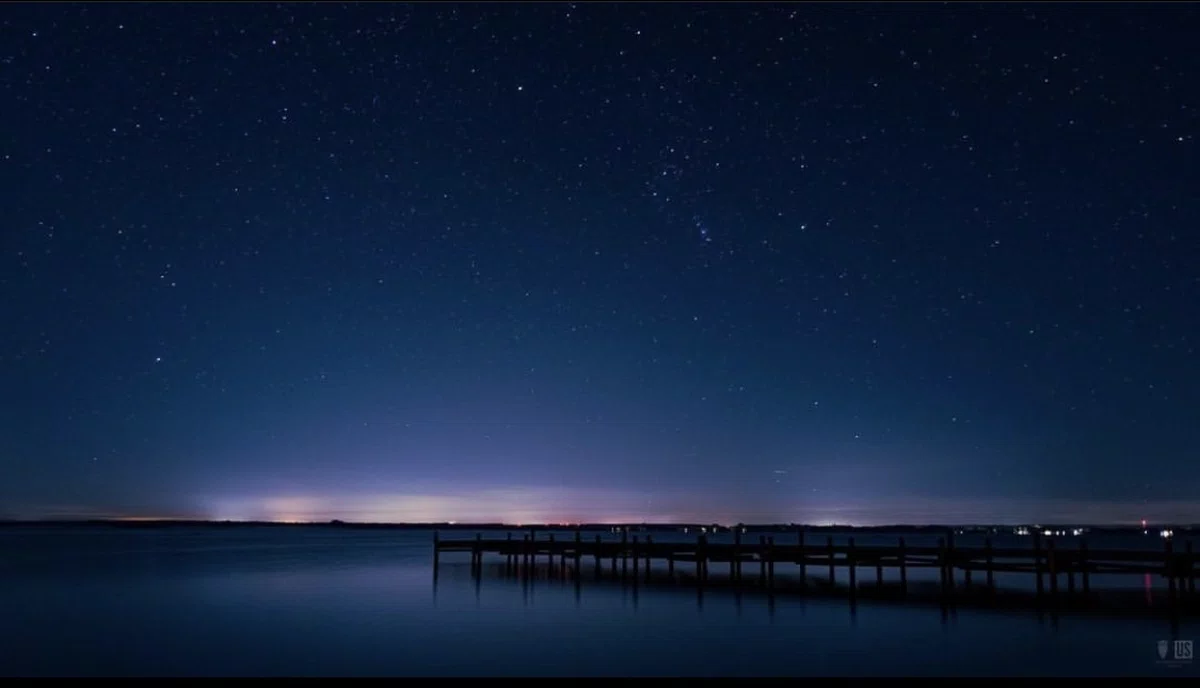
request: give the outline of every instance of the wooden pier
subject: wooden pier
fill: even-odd
[[[775,534],[746,538],[736,530],[732,542],[710,542],[706,534],[698,535],[693,542],[657,541],[649,534],[640,537],[625,530],[618,541],[580,532],[551,532],[541,539],[536,532],[508,533],[503,537],[445,539],[434,533],[434,577],[444,554],[468,553],[473,574],[480,575],[486,555],[513,575],[540,570],[579,581],[591,569],[590,578],[637,583],[667,583],[780,592],[826,592],[836,589],[853,600],[860,596],[904,597],[910,595],[909,571],[930,568],[938,572],[935,584],[944,599],[984,598],[997,595],[996,575],[1018,573],[1035,577],[1031,602],[1053,606],[1086,604],[1093,596],[1093,576],[1119,574],[1163,577],[1166,581],[1165,605],[1173,613],[1200,614],[1200,597],[1196,596],[1197,556],[1190,541],[1177,550],[1174,540],[1165,537],[1162,551],[1090,548],[1085,538],[1066,548],[1036,532],[1029,548],[995,547],[989,537],[978,547],[956,547],[952,531],[937,539],[937,545],[912,545],[899,536],[894,545],[857,545],[854,536],[837,545],[832,537],[806,539],[804,531],[776,539]],[[858,581],[863,569],[874,573],[874,581]],[[893,573],[885,584],[885,569]]]

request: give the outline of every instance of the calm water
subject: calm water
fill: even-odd
[[[1061,618],[1056,624],[1030,613],[959,610],[945,621],[937,608],[860,603],[852,614],[847,602],[709,592],[701,603],[693,590],[628,587],[540,580],[529,584],[497,578],[471,579],[463,556],[443,564],[435,587],[431,571],[431,533],[293,528],[167,530],[2,528],[0,536],[0,675],[485,675],[945,675],[1198,675],[1199,665],[1168,666],[1159,662],[1156,641],[1173,639],[1168,621]],[[1195,625],[1184,622],[1175,638],[1200,639]],[[1146,584],[1137,576],[1123,579],[1125,586]]]

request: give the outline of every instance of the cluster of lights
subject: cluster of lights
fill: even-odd
[[[1041,534],[1046,537],[1057,536],[1067,536],[1068,530],[1060,530],[1042,529]],[[1014,529],[1014,534],[1021,536],[1027,536],[1032,533],[1028,527],[1019,527]],[[1072,528],[1069,532],[1071,536],[1079,537],[1086,531],[1083,528]],[[1038,526],[1034,526],[1034,533],[1038,530]]]

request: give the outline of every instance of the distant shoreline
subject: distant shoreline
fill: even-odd
[[[531,530],[560,532],[628,530],[632,532],[663,532],[700,531],[712,533],[730,532],[736,529],[755,533],[838,532],[888,533],[892,532],[937,534],[952,531],[961,534],[1022,534],[1019,530],[1046,530],[1065,535],[1081,531],[1078,535],[1120,534],[1139,535],[1147,532],[1156,535],[1162,530],[1169,530],[1177,536],[1200,534],[1200,525],[1151,524],[1145,529],[1134,526],[1063,524],[998,524],[994,525],[900,524],[874,526],[785,524],[744,524],[728,525],[693,523],[621,523],[537,524],[430,522],[424,523],[382,523],[348,522],[338,520],[309,522],[181,520],[162,519],[46,519],[42,520],[0,520],[0,527],[36,527],[40,528],[97,527],[142,529],[151,528],[245,528],[249,527],[420,530],[457,531]]]

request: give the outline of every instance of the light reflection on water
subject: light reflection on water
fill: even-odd
[[[1172,637],[1169,624],[1161,620],[1096,620],[1066,617],[1040,624],[1036,615],[963,609],[945,614],[929,608],[788,597],[595,583],[471,576],[465,555],[443,564],[434,588],[430,532],[309,529],[31,530],[0,528],[0,610],[0,674],[7,675],[646,675],[1032,675],[1197,675],[1195,666],[1172,668],[1158,664],[1156,641]],[[1194,626],[1183,625],[1179,638],[1194,638]],[[1141,576],[1129,576],[1127,583],[1142,586]]]

